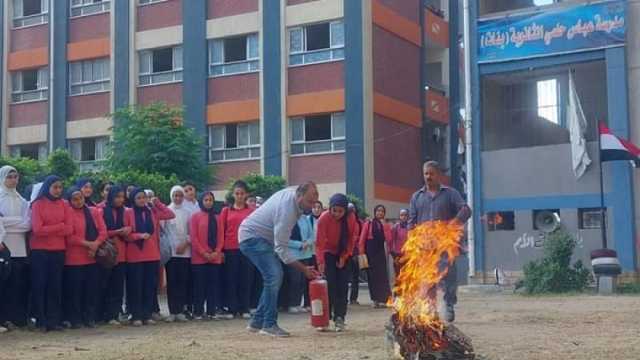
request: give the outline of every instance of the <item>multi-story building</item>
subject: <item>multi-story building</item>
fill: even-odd
[[[636,143],[640,142],[638,90],[640,85],[640,3],[632,1],[480,0],[471,2],[472,63],[473,139],[475,234],[475,272],[480,280],[495,279],[494,268],[502,269],[509,275],[519,276],[525,263],[540,256],[546,235],[538,220],[540,212],[553,213],[578,241],[575,258],[590,266],[589,252],[602,247],[600,204],[600,167],[598,145],[598,122],[606,122],[615,134]],[[640,179],[626,162],[602,164],[608,247],[615,249],[624,272],[628,274],[638,273],[638,209],[640,198],[634,188]],[[577,178],[573,171],[570,129],[576,110],[574,98],[579,99],[587,123],[585,141],[592,163],[582,177]]]
[[[349,192],[365,199],[368,207],[380,202],[389,206],[391,217],[407,203],[411,193],[421,186],[421,161],[430,157],[453,164],[452,179],[457,179],[456,155],[459,66],[458,38],[457,23],[448,21],[457,18],[458,2],[451,0],[187,0],[0,0],[4,27],[2,31],[2,153],[42,158],[54,148],[67,148],[85,168],[102,159],[113,123],[108,115],[119,107],[160,101],[184,108],[184,122],[206,138],[207,160],[216,170],[217,182],[211,186],[220,192],[229,179],[251,172],[285,176],[292,185],[309,179],[318,182],[323,200],[335,192]]]

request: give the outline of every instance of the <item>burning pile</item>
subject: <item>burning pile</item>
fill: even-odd
[[[460,253],[460,242],[463,232],[463,226],[447,222],[426,222],[411,231],[403,248],[402,268],[396,280],[395,295],[390,304],[394,310],[387,332],[389,337],[399,348],[400,355],[405,359],[474,359],[473,349],[470,340],[452,325],[445,324],[439,317],[437,296],[438,286],[447,273],[449,267]]]

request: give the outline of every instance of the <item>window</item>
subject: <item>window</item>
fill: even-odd
[[[71,17],[76,17],[102,13],[106,12],[110,10],[110,0],[71,0],[71,7],[70,11]]]
[[[69,150],[73,160],[80,162],[91,162],[104,160],[105,156],[106,147],[109,141],[108,137],[100,137],[96,138],[86,138],[69,140]]]
[[[10,146],[10,152],[12,157],[22,157],[43,161],[47,159],[48,151],[46,143],[37,143],[33,144],[29,144]]]
[[[302,118],[295,118],[291,119],[291,154],[296,155],[314,153],[323,153],[344,151],[345,147],[345,127],[344,112],[324,115],[309,116]]]
[[[250,72],[259,70],[259,39],[258,34],[253,34],[220,39],[209,40],[209,76],[218,76]]]
[[[16,103],[45,100],[48,98],[48,94],[49,76],[48,67],[21,71],[12,73],[12,102]]]
[[[545,80],[537,81],[536,85],[537,87],[537,97],[538,117],[543,118],[557,125],[559,124],[559,111],[560,107],[559,104],[558,83],[558,79],[549,79]]]
[[[107,91],[110,89],[110,59],[108,58],[101,59],[72,62],[69,65],[70,69],[69,73],[70,81],[70,95],[80,95],[98,92]]]
[[[140,5],[146,5],[156,3],[167,1],[168,0],[139,0],[138,3]]]
[[[48,12],[49,0],[13,0],[13,27],[18,28],[43,24],[48,23]]]
[[[290,52],[289,63],[292,66],[331,61],[340,60],[344,59],[344,25],[342,21],[334,21],[334,22],[310,25],[302,27],[297,27],[289,29],[289,48]]]
[[[492,232],[497,231],[511,231],[515,230],[515,213],[512,211],[504,211],[502,212],[491,212],[487,214],[487,221],[488,231]]]
[[[590,229],[600,229],[602,225],[602,214],[600,208],[588,208],[584,209],[578,209],[578,217],[579,229],[587,230]],[[606,208],[605,210],[605,220],[606,218]]]
[[[139,85],[149,85],[182,81],[182,72],[183,68],[182,49],[181,45],[175,47],[149,50],[140,51],[139,78]]]
[[[219,162],[260,158],[261,153],[260,146],[260,133],[259,122],[246,123],[209,126],[209,162]]]

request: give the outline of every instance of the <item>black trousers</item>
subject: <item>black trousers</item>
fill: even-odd
[[[8,321],[17,326],[22,327],[27,326],[30,283],[30,267],[27,257],[11,258],[11,272],[3,287],[0,287],[0,294],[4,294],[0,299],[0,324]]]
[[[221,294],[217,291],[219,283],[220,283],[221,265],[213,264],[204,264],[200,265],[192,265],[193,282],[194,286],[193,290],[194,302],[194,316],[203,316],[205,313],[205,302],[206,304],[206,314],[212,316],[221,308],[222,302]]]
[[[352,303],[358,300],[359,293],[360,271],[358,260],[356,256],[353,256],[347,265],[349,269],[350,294],[349,299]]]
[[[183,313],[184,309],[187,304],[188,298],[188,288],[191,263],[190,264],[191,259],[189,258],[172,257],[165,266],[167,279],[167,297],[170,314],[177,315]]]
[[[101,277],[103,286],[98,315],[100,319],[106,322],[119,319],[119,315],[122,311],[127,263],[120,263],[110,269],[101,268],[102,275]]]
[[[230,312],[234,314],[241,314],[249,312],[250,300],[250,277],[249,273],[251,269],[248,259],[238,250],[229,250],[225,252],[224,272],[226,287],[226,294],[227,298],[226,302]]]
[[[157,300],[158,274],[159,261],[151,261],[149,262],[127,263],[127,274],[126,281],[129,304],[129,310],[132,316],[132,320],[149,320],[154,310],[154,305]]]
[[[297,307],[301,305],[303,295],[305,288],[305,283],[304,274],[298,270],[288,265],[284,267],[285,273],[284,271],[285,280],[288,285],[286,292],[286,298],[287,296],[286,305],[288,307]]]
[[[36,325],[41,328],[52,328],[60,325],[61,316],[62,288],[65,251],[31,250],[31,288],[32,294],[33,312],[36,319]]]
[[[63,287],[64,295],[63,307],[65,320],[70,321],[72,325],[78,325],[85,324],[96,321],[96,310],[99,299],[101,287],[100,280],[101,270],[97,264],[90,265],[68,266],[64,267]]]
[[[345,318],[347,311],[347,302],[349,278],[350,274],[349,270],[348,263],[340,270],[337,266],[339,259],[339,257],[325,252],[325,273],[328,284],[330,311],[334,320],[338,317]]]
[[[262,276],[255,266],[249,261],[249,284],[250,297],[249,295],[250,308],[255,309],[258,307],[259,300],[262,292],[263,284]]]

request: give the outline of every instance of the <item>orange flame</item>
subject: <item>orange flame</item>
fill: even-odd
[[[494,224],[497,225],[501,225],[504,221],[503,217],[498,213],[496,213],[494,217]]]
[[[396,285],[394,289],[395,298],[389,301],[399,319],[400,323],[409,327],[429,327],[441,335],[444,330],[444,323],[440,320],[437,310],[437,286],[446,275],[449,267],[460,253],[461,249],[460,240],[463,234],[463,227],[459,223],[437,221],[424,223],[409,232],[406,243],[403,248],[403,255],[401,259],[402,267],[396,281]],[[433,348],[437,349],[447,345],[439,343],[432,343]]]

